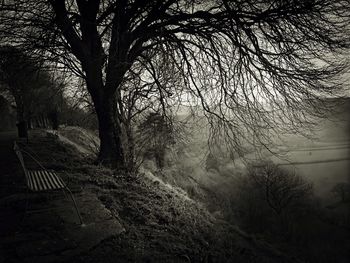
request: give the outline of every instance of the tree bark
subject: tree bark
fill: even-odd
[[[131,121],[129,118],[124,124],[125,137],[126,143],[125,142],[126,148],[126,152],[125,156],[127,168],[127,171],[132,172],[134,172],[136,168],[136,164],[135,153],[134,154],[135,148],[135,144],[134,137],[131,125]]]
[[[115,110],[115,99],[112,97],[103,95],[100,101],[100,105],[96,105],[96,111],[99,124],[100,151],[98,157],[98,161],[103,164],[114,168],[123,169],[125,168],[125,164],[124,153],[122,143],[121,132],[121,128],[120,123]]]
[[[96,66],[96,64],[91,64],[85,69],[87,78],[87,88],[93,101],[99,125],[99,129],[100,149],[98,158],[98,162],[106,166],[119,169],[125,169],[125,161],[122,143],[121,125],[117,114],[115,92],[107,89],[103,82],[102,78],[101,67]]]

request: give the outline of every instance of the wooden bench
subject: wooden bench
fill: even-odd
[[[54,171],[48,170],[34,157],[29,153],[23,149],[21,149],[16,141],[14,143],[14,150],[21,164],[25,176],[27,189],[34,193],[37,192],[41,193],[50,192],[58,190],[63,191],[64,195],[66,196],[65,192],[69,193],[69,194],[73,203],[81,225],[83,225],[83,222],[75,200],[71,191],[64,182]],[[26,155],[36,163],[39,169],[30,170],[26,167],[22,153],[26,154]],[[27,205],[26,207],[26,213],[27,211]],[[28,197],[27,202],[28,204]]]

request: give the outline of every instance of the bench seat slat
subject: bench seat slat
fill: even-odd
[[[53,171],[37,170],[28,170],[27,172],[28,182],[28,186],[30,190],[35,191],[40,191],[53,190],[65,188],[65,184],[63,182]]]
[[[45,171],[41,170],[40,172],[39,170],[39,173],[41,180],[44,185],[45,189],[49,190],[53,188],[52,187],[51,184],[50,184],[46,174]]]
[[[46,175],[46,172],[42,170],[41,172],[40,170],[40,173],[41,179],[46,189],[50,190],[51,188],[52,190],[52,187]]]
[[[33,188],[32,190],[34,191],[38,191],[36,190],[39,189],[38,179],[36,177],[36,173],[30,173],[28,170],[28,173],[29,179],[30,177],[32,182]]]
[[[40,172],[42,171],[37,171],[36,174],[38,186],[38,190],[40,191],[42,189],[47,190],[44,184],[43,183],[42,179],[43,179]]]
[[[38,175],[40,179],[40,181],[42,185],[43,189],[50,190],[51,188],[51,186],[47,183],[45,173],[45,171],[41,170],[42,171],[38,171]]]
[[[34,186],[33,182],[32,177],[28,176],[27,171],[25,172],[27,185],[29,188],[29,189],[33,189],[34,187]]]
[[[65,186],[65,185],[61,179],[61,178],[57,176],[54,172],[48,171],[44,171],[44,172],[46,175],[46,177],[50,184],[53,189],[60,188],[64,188]]]
[[[46,171],[42,171],[44,180],[46,183],[46,184],[49,189],[55,189],[57,186],[54,185],[51,178],[50,177],[50,173],[49,173]]]
[[[39,179],[37,171],[33,171],[33,173],[32,173],[29,171],[28,171],[30,176],[32,176],[32,180],[34,184],[33,184],[34,186],[33,191],[40,191],[41,187],[42,188],[39,182],[40,179]]]

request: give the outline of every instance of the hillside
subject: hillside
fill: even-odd
[[[243,262],[254,262],[255,254],[270,255],[271,250],[266,248],[266,241],[290,257],[304,258],[311,262],[339,262],[348,256],[348,245],[343,241],[348,239],[348,230],[349,214],[347,209],[348,203],[335,204],[339,201],[330,190],[336,183],[346,181],[348,158],[348,134],[342,132],[347,123],[341,122],[341,126],[336,126],[330,119],[321,131],[328,131],[334,135],[314,141],[299,137],[300,144],[291,144],[294,150],[290,151],[295,161],[310,162],[303,165],[305,172],[302,176],[313,185],[313,196],[302,206],[285,213],[289,220],[273,213],[246,184],[244,168],[232,163],[217,155],[206,155],[205,139],[201,136],[203,129],[194,131],[194,138],[186,145],[178,145],[166,156],[166,166],[159,170],[151,159],[146,160],[139,174],[132,178],[124,175],[115,175],[112,171],[85,164],[81,171],[68,165],[67,169],[74,171],[73,176],[79,185],[85,185],[96,193],[104,204],[126,225],[132,230],[123,234],[125,239],[117,237],[97,247],[91,253],[97,256],[107,249],[107,254],[116,253],[113,248],[117,247],[129,261],[152,262],[167,262],[174,258],[178,261],[191,262],[204,261],[208,258],[215,258],[214,262],[229,262],[236,258]],[[74,153],[89,159],[92,164],[94,151],[89,152],[91,135],[80,128],[67,127],[59,132],[58,141]],[[327,196],[327,200],[320,200],[320,193]],[[82,258],[89,262],[90,254]],[[275,261],[267,256],[267,262]],[[324,161],[332,158],[334,163]],[[325,253],[321,255],[316,250],[321,250]],[[259,242],[253,236],[259,236]],[[327,241],[332,239],[331,246]]]
[[[237,227],[215,217],[202,205],[188,197],[184,191],[165,184],[160,180],[155,180],[144,174],[131,175],[120,174],[108,169],[87,164],[93,161],[85,157],[72,146],[63,143],[52,136],[47,137],[44,132],[37,132],[32,135],[29,146],[35,152],[46,167],[60,172],[64,171],[71,187],[76,191],[81,188],[90,190],[97,194],[100,200],[122,224],[126,231],[122,234],[103,241],[89,251],[74,258],[72,262],[117,262],[145,262],[298,262],[294,259],[289,259],[264,242],[244,233]]]

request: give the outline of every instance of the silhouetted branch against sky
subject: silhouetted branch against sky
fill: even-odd
[[[246,139],[268,145],[269,140],[260,129],[278,132],[285,130],[298,130],[305,122],[309,122],[308,114],[318,115],[322,106],[319,98],[338,95],[342,87],[340,74],[346,69],[349,44],[350,0],[304,0],[267,1],[235,0],[189,1],[185,0],[145,1],[141,0],[99,1],[72,0],[68,1],[52,0],[48,1],[2,1],[0,34],[3,43],[17,45],[54,63],[62,64],[84,79],[98,113],[99,103],[112,96],[121,101],[124,94],[134,94],[133,102],[142,101],[143,107],[134,102],[136,112],[144,107],[148,99],[163,106],[167,104],[173,105],[176,100],[201,107],[204,113],[215,127],[237,148]],[[127,84],[136,81],[140,83],[138,87]],[[117,109],[117,116],[122,110],[122,106]],[[101,112],[100,122],[104,119]]]

